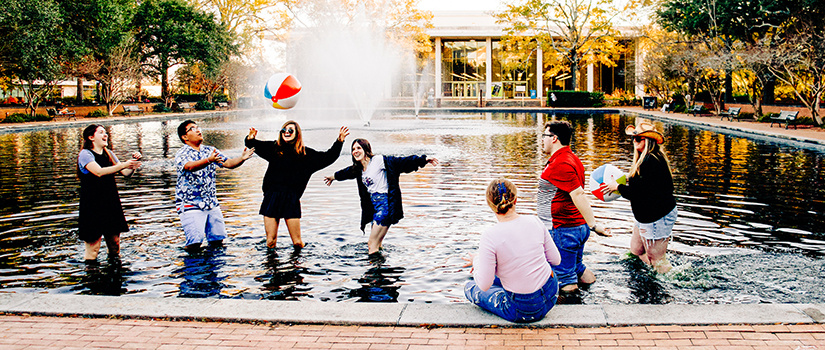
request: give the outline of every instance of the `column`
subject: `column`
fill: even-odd
[[[437,37],[435,40],[435,66],[434,70],[435,80],[435,98],[443,98],[442,93],[442,45],[441,38]]]
[[[644,84],[642,83],[640,78],[643,74],[644,54],[640,49],[639,43],[639,38],[633,39],[635,55],[635,74],[634,78],[635,88],[635,96],[644,96]]]
[[[543,107],[545,102],[543,96],[543,51],[539,43],[536,52],[536,70],[537,82],[536,86],[537,92],[537,99],[542,102],[539,104]]]
[[[587,91],[589,92],[593,92],[594,90],[594,66],[591,62],[587,67]]]
[[[489,36],[486,40],[486,55],[485,60],[486,58],[485,81],[485,99],[489,100],[492,96],[492,40]]]

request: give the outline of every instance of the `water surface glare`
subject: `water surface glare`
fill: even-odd
[[[575,126],[574,148],[588,172],[608,161],[627,171],[631,160],[631,142],[619,132],[636,117],[615,115],[550,115],[538,113],[476,113],[414,117],[407,115],[378,117],[367,128],[357,121],[301,120],[305,144],[320,151],[330,147],[341,125],[349,126],[352,133],[336,163],[314,175],[302,199],[302,235],[308,247],[295,252],[282,224],[276,253],[266,251],[262,217],[257,213],[262,199],[261,182],[267,163],[255,156],[239,169],[218,171],[218,194],[230,237],[225,246],[191,255],[182,250],[183,236],[174,208],[175,169],[173,159],[181,144],[175,130],[181,120],[152,121],[106,125],[114,151],[122,158],[134,150],[144,153],[144,164],[131,179],[118,178],[121,199],[131,230],[122,235],[122,264],[107,261],[105,247],[101,249],[100,266],[86,266],[82,261],[82,245],[76,238],[79,182],[75,171],[82,127],[0,134],[0,291],[5,292],[33,292],[174,297],[387,302],[465,302],[462,288],[471,275],[462,258],[474,254],[481,232],[496,221],[482,197],[488,181],[504,175],[519,186],[519,213],[535,214],[536,180],[546,161],[538,142],[539,126],[551,118],[567,119]],[[675,270],[665,275],[653,275],[636,260],[627,258],[632,215],[628,201],[599,202],[590,196],[598,219],[613,229],[614,237],[591,237],[585,249],[585,262],[596,274],[599,281],[579,294],[564,298],[561,302],[592,304],[653,303],[825,303],[825,265],[821,256],[825,255],[825,151],[705,131],[668,123],[654,122],[666,137],[666,150],[672,162],[679,212],[669,255]],[[366,235],[359,231],[359,206],[356,184],[352,181],[323,185],[322,177],[351,164],[348,147],[356,136],[369,139],[376,154],[397,155],[426,154],[440,159],[441,165],[401,176],[405,218],[389,230],[382,259],[367,259]],[[240,154],[248,127],[257,127],[260,139],[274,139],[284,120],[256,115],[233,115],[198,120],[207,142],[233,157]]]

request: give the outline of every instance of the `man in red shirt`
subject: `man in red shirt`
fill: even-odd
[[[603,235],[608,235],[604,228],[597,223],[584,190],[584,168],[580,160],[571,150],[569,146],[573,131],[571,124],[565,121],[555,121],[546,124],[542,138],[543,151],[551,155],[541,175],[537,200],[537,206],[546,206],[549,198],[551,218],[546,217],[547,208],[538,208],[539,215],[543,222],[552,224],[551,234],[561,254],[561,264],[552,268],[558,275],[561,291],[572,292],[578,290],[578,283],[589,284],[595,282],[595,275],[582,262],[583,249],[591,230]]]

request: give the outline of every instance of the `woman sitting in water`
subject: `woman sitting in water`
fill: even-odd
[[[379,155],[373,155],[369,141],[365,139],[357,139],[353,141],[351,150],[353,165],[337,172],[332,176],[325,177],[324,181],[329,187],[334,180],[342,181],[349,179],[356,179],[362,208],[361,223],[361,231],[365,229],[366,224],[372,221],[371,233],[368,242],[368,254],[377,253],[382,246],[382,242],[390,226],[399,222],[403,218],[402,199],[399,184],[399,177],[401,173],[407,173],[415,171],[429,164],[438,165],[438,160],[434,158],[428,159],[426,155],[418,156],[398,157]]]
[[[672,269],[666,258],[668,243],[677,215],[672,174],[667,157],[659,145],[664,142],[664,137],[650,123],[642,122],[638,127],[628,126],[625,131],[627,135],[632,136],[634,151],[633,163],[629,172],[626,186],[613,181],[602,185],[601,189],[604,194],[617,191],[630,202],[635,221],[631,238],[631,252],[660,273],[664,273]]]
[[[141,154],[137,152],[132,154],[132,159],[122,162],[108,149],[108,135],[103,125],[90,125],[82,132],[83,142],[82,148],[78,156],[78,175],[80,179],[79,228],[79,238],[85,242],[85,249],[84,258],[87,263],[95,261],[98,255],[102,239],[105,238],[110,260],[119,257],[120,247],[120,232],[128,232],[128,226],[126,222],[117,190],[115,178],[116,173],[126,176],[131,176],[140,165]]]
[[[339,157],[344,140],[349,134],[348,128],[341,127],[337,138],[329,149],[323,153],[304,146],[301,129],[297,122],[289,120],[283,124],[278,141],[262,141],[256,139],[257,130],[252,127],[245,141],[246,147],[255,149],[255,153],[269,162],[263,181],[264,198],[259,213],[264,216],[267,248],[276,248],[279,220],[283,217],[295,248],[300,248],[304,246],[301,235],[300,221],[301,215],[300,199],[304,192],[312,174],[332,164]]]
[[[473,261],[473,280],[467,283],[464,289],[465,295],[472,303],[509,321],[525,323],[541,320],[556,303],[558,294],[558,280],[551,267],[561,263],[561,256],[552,238],[542,222],[536,216],[520,215],[516,213],[517,189],[513,183],[505,179],[491,181],[486,192],[487,203],[495,214],[498,223],[484,232],[481,238],[477,255]]]

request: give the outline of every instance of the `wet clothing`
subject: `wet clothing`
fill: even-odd
[[[205,238],[208,242],[221,241],[227,237],[224,219],[220,207],[205,210],[189,205],[185,205],[183,210],[179,215],[185,235],[185,246],[200,244]]]
[[[663,217],[651,223],[641,223],[636,221],[635,225],[638,226],[640,235],[644,240],[657,240],[669,238],[672,232],[672,229],[678,216],[678,210],[674,207],[672,211]]]
[[[344,143],[336,139],[332,146],[326,152],[320,152],[305,146],[305,155],[296,154],[293,145],[278,146],[276,141],[264,141],[246,138],[245,143],[246,147],[255,149],[256,154],[269,162],[263,181],[262,188],[265,198],[259,213],[267,217],[276,218],[301,218],[300,198],[303,194],[312,175],[316,172],[334,163],[340,155]]]
[[[88,149],[82,149],[78,156],[78,166],[80,181],[80,195],[78,223],[79,227],[78,233],[81,240],[90,243],[95,242],[103,236],[115,236],[128,231],[128,226],[126,222],[118,192],[114,173],[98,177],[85,168],[90,162],[95,162],[102,168],[114,165],[106,149],[102,154],[98,154]],[[115,164],[120,162],[113,153],[112,158]]]
[[[384,166],[386,173],[388,190],[387,195],[387,213],[385,221],[388,225],[396,224],[403,217],[402,198],[399,183],[399,174],[412,172],[424,167],[427,163],[427,159],[426,155],[419,156],[397,157],[376,155],[373,159],[376,157],[383,157]],[[361,168],[353,165],[339,171],[334,174],[334,179],[340,181],[350,179],[357,179],[361,207],[362,211],[360,228],[363,231],[367,224],[374,220],[375,208],[372,202],[371,196],[364,183]]]
[[[560,285],[576,284],[586,269],[586,267],[583,263],[583,254],[584,246],[590,235],[590,228],[585,224],[573,227],[560,227],[552,230],[552,236],[561,256],[561,263],[557,266],[553,266],[553,270],[557,274]]]
[[[218,207],[219,205],[216,193],[216,171],[218,167],[222,167],[221,163],[213,162],[196,171],[185,170],[184,165],[192,161],[198,161],[209,157],[217,149],[211,146],[201,145],[199,151],[185,143],[176,153],[175,160],[177,175],[175,198],[176,209],[178,214],[182,213],[185,205],[193,206],[203,210],[207,210]],[[224,160],[229,159],[224,155],[218,152],[218,157]]]
[[[641,223],[651,223],[660,219],[669,214],[677,206],[673,193],[674,189],[672,176],[664,159],[655,155],[648,155],[640,164],[638,174],[628,177],[626,185],[619,184],[618,189],[622,196],[630,201],[634,218]]]
[[[570,195],[572,191],[579,187],[584,188],[584,169],[583,165],[577,156],[573,153],[569,147],[562,147],[553,154],[548,161],[546,166],[540,178],[546,180],[553,186],[557,187],[558,191],[556,191],[551,203],[552,223],[554,228],[563,227],[574,227],[579,225],[586,224],[586,222],[581,214],[575,206]]]

